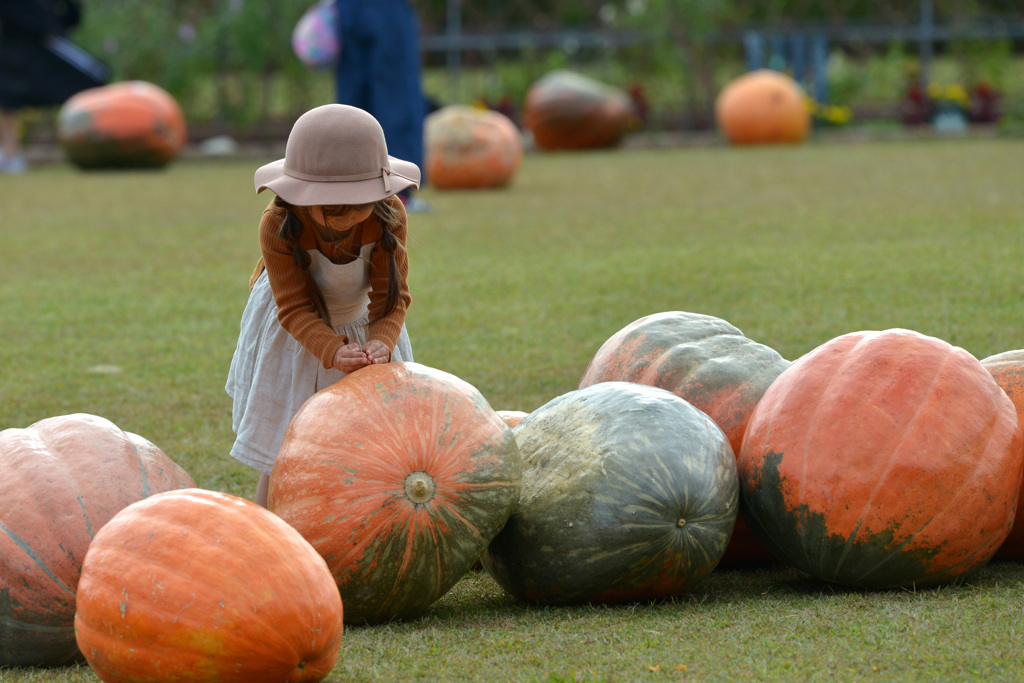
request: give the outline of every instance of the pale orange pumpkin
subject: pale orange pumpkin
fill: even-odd
[[[73,626],[77,588],[83,559],[95,534],[120,510],[153,494],[196,485],[191,477],[150,441],[125,431],[107,419],[86,413],[46,418],[25,428],[9,428],[0,432],[0,571],[0,665],[58,665],[79,657]]]
[[[327,676],[337,661],[343,630],[343,604],[325,562],[303,537],[278,517],[252,502],[228,494],[192,488],[153,496],[121,510],[96,536],[83,562],[75,624],[77,642],[93,671],[108,683],[130,683],[167,681],[267,683],[318,681]]]
[[[503,188],[510,183],[519,167],[523,157],[523,147],[519,131],[509,118],[496,111],[458,105],[449,105],[430,114],[425,121],[425,137],[427,176],[434,187],[441,189]]]
[[[773,70],[763,69],[750,72],[734,79],[723,88],[716,100],[715,111],[718,127],[730,143],[738,145],[781,143],[800,143],[807,137],[811,126],[811,115],[806,106],[804,92],[798,83],[790,76]]]

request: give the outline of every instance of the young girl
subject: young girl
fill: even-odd
[[[240,333],[225,387],[233,399],[233,429],[237,436],[230,455],[262,472],[254,500],[265,507],[270,474],[288,423],[307,398],[350,373],[370,364],[414,360],[404,321],[411,300],[407,284],[406,213],[396,193],[419,184],[420,172],[415,164],[389,156],[381,126],[368,112],[347,105],[333,104],[315,108],[297,119],[287,140],[285,158],[259,168],[254,175],[257,193],[270,188],[277,196],[265,210],[258,230],[262,255],[250,280],[250,296],[242,316]]]

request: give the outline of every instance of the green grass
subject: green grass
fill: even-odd
[[[908,328],[947,340],[981,357],[1024,346],[1020,324],[1024,314],[1024,193],[1020,189],[1024,140],[1007,138],[842,144],[814,142],[798,147],[739,149],[724,146],[528,155],[511,187],[503,191],[423,192],[434,211],[413,217],[410,232],[412,306],[408,323],[418,361],[453,373],[477,386],[496,409],[532,410],[575,386],[590,357],[607,337],[641,315],[670,309],[715,314],[792,360],[839,334],[866,329]],[[83,173],[61,163],[0,180],[0,427],[22,427],[45,417],[79,411],[101,415],[153,441],[192,474],[200,486],[251,497],[257,476],[231,459],[230,401],[222,389],[257,249],[256,226],[267,197],[252,194],[252,172],[264,159],[212,163],[181,161],[158,173]],[[348,629],[333,680],[855,680],[1018,679],[1024,672],[1018,637],[1024,603],[1024,566],[998,563],[962,585],[929,590],[868,593],[836,589],[790,569],[718,571],[695,593],[665,604],[557,609],[523,606],[509,598],[484,574],[472,572],[419,621]],[[0,681],[94,681],[87,667],[50,670],[0,670]]]

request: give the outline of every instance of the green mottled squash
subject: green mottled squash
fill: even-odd
[[[80,657],[74,634],[75,602],[83,558],[96,533],[120,510],[153,494],[196,485],[190,476],[161,450],[143,437],[124,431],[105,418],[87,414],[72,414],[45,418],[25,428],[10,428],[0,431],[0,581],[0,666],[22,665],[41,666],[59,665]]]
[[[716,317],[692,312],[668,311],[642,317],[625,326],[602,344],[589,363],[579,382],[580,388],[607,381],[627,381],[659,387],[673,392],[710,416],[725,433],[734,453],[738,455],[749,416],[766,389],[790,363],[773,349],[748,338],[738,329],[726,321]],[[741,511],[728,548],[721,562],[721,566],[744,566],[773,562],[773,556],[754,536],[747,525]]]
[[[450,374],[413,362],[365,366],[309,398],[290,423],[271,475],[267,506],[301,533],[325,559],[341,591],[347,623],[375,623],[418,616],[452,587],[475,563],[516,507],[521,487],[521,460],[512,431],[473,386]]]
[[[735,458],[722,431],[709,417],[667,390],[625,382],[607,382],[563,394],[532,412],[513,430],[523,458],[523,487],[519,506],[484,554],[483,566],[508,593],[524,601],[549,604],[610,603],[666,598],[694,589],[712,572],[725,550],[738,510],[738,487]]]
[[[958,579],[983,565],[1003,543],[1013,523],[1024,464],[1024,439],[1013,403],[976,358],[961,348],[911,330],[851,332],[826,342],[794,362],[770,386],[750,417],[740,454],[739,468],[746,518],[759,539],[781,559],[825,581],[872,589],[928,586]]]

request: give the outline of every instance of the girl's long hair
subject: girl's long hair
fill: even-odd
[[[396,197],[388,197],[373,204],[372,215],[376,217],[381,227],[381,237],[380,246],[390,257],[387,289],[384,310],[376,320],[388,315],[396,308],[400,294],[400,278],[396,257],[399,242],[391,230],[401,224],[401,212],[394,203],[401,201]],[[295,215],[290,204],[277,197],[274,202],[285,210],[285,218],[280,228],[279,236],[292,246],[292,254],[295,265],[304,273],[306,285],[317,313],[332,328],[331,317],[322,292],[309,270],[312,258],[299,244],[304,227]],[[356,258],[360,258],[359,254],[350,254]]]

